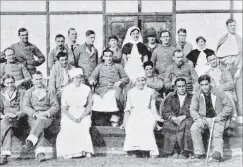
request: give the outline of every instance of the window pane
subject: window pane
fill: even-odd
[[[106,1],[106,12],[113,13],[129,12],[138,12],[138,1],[134,0],[133,1],[129,1],[125,0],[127,1]]]
[[[196,41],[195,41],[198,36],[202,36],[206,38],[207,42],[207,48],[215,50],[216,46],[220,38],[227,33],[227,30],[225,24],[226,20],[230,18],[230,14],[215,13],[213,14],[177,14],[176,17],[176,30],[180,29],[181,28],[185,28],[187,31],[187,41],[192,44],[194,48],[197,48]]]
[[[19,42],[18,31],[18,29],[22,27],[27,29],[29,33],[29,42],[35,45],[41,50],[44,55],[46,55],[46,17],[44,16],[30,16],[26,15],[20,16],[21,15],[16,16],[4,15],[5,16],[1,16],[1,50],[2,50],[14,43],[15,43]],[[37,68],[43,73],[45,77],[46,75],[46,62]]]
[[[22,11],[45,11],[46,9],[46,2],[44,1],[1,1],[1,11],[8,12],[13,11],[11,12],[15,11],[17,12]]]
[[[98,0],[94,1],[50,1],[50,11],[102,11],[102,2],[101,0]]]
[[[216,9],[214,10],[221,9],[230,9],[230,1],[228,0],[226,1],[176,1],[176,10],[211,10]]]
[[[155,1],[143,0],[142,3],[142,12],[172,12],[172,1],[169,0],[165,1]]]
[[[242,10],[242,4],[243,6],[242,2],[242,1],[237,0],[239,1],[234,0],[233,2],[233,6],[235,10]]]
[[[234,13],[234,18],[236,21],[236,25],[237,25],[236,29],[236,33],[240,36],[242,37],[242,27],[243,29],[242,24],[242,13]]]
[[[55,46],[56,48],[55,40],[55,36],[58,34],[63,34],[66,38],[68,31],[69,28],[74,28],[77,30],[78,36],[77,42],[82,45],[85,41],[85,32],[88,30],[94,30],[96,34],[96,37],[94,45],[98,50],[100,56],[101,54],[103,43],[103,28],[102,30],[103,24],[102,15],[89,15],[85,14],[87,15],[64,15],[60,16],[58,15],[54,15],[50,16],[50,38],[51,48],[52,50]]]

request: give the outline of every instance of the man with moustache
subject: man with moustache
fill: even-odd
[[[51,71],[52,66],[54,65],[57,60],[57,56],[59,52],[63,52],[68,53],[68,49],[64,46],[65,42],[65,38],[62,34],[58,34],[57,36],[56,34],[55,40],[56,44],[56,48],[52,49],[49,53],[48,58],[48,67]]]
[[[167,70],[166,71],[164,80],[165,88],[169,90],[173,90],[174,88],[174,81],[179,77],[185,78],[187,83],[187,91],[191,93],[199,88],[199,86],[197,82],[198,78],[198,76],[194,68],[187,63],[184,62],[184,58],[183,51],[179,49],[176,49],[173,53],[172,59],[174,60],[174,63],[168,66]]]

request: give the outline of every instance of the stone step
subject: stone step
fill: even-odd
[[[95,152],[96,155],[117,154],[125,154],[125,152],[123,152],[123,146],[125,138],[125,131],[117,127],[109,127],[98,126],[94,127],[91,127],[90,131],[92,138],[93,143]],[[242,126],[237,127],[237,131],[236,135],[231,137],[226,141],[225,142],[225,148],[233,150],[242,149],[242,134],[242,129],[243,130]],[[23,140],[21,141],[14,137],[13,140],[13,155],[10,157],[18,157],[19,155],[21,146],[24,142]],[[162,151],[163,141],[163,135],[161,135],[161,132],[155,132],[156,141],[159,148],[160,152]],[[34,153],[30,154],[30,158],[34,158]],[[55,152],[55,147],[54,149],[54,154]],[[51,155],[54,156],[55,158],[55,155]]]

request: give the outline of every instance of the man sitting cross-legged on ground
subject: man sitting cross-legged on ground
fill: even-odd
[[[26,142],[24,146],[22,146],[21,154],[19,158],[19,159],[23,159],[27,158],[28,154],[28,153],[33,146],[37,147],[36,148],[35,151],[38,161],[44,161],[46,158],[46,153],[48,153],[52,152],[52,148],[51,147],[47,147],[47,141],[45,140],[44,131],[47,128],[51,125],[53,119],[52,118],[58,111],[59,110],[59,106],[58,101],[56,95],[53,91],[49,91],[43,84],[43,77],[41,72],[38,71],[33,74],[33,80],[34,86],[25,93],[23,103],[24,112],[28,115],[30,127],[31,128],[30,133],[26,140]]]
[[[177,78],[175,81],[175,92],[172,93],[168,95],[164,102],[164,106],[162,110],[162,115],[165,120],[163,128],[164,139],[164,143],[163,152],[167,155],[171,155],[173,154],[172,158],[188,159],[189,155],[193,153],[193,148],[190,130],[191,127],[193,122],[192,118],[190,116],[190,110],[189,110],[191,102],[192,94],[188,93],[187,90],[187,86],[186,79],[182,78]]]
[[[211,78],[207,75],[203,75],[199,77],[198,81],[200,85],[201,89],[194,94],[191,102],[190,111],[191,117],[193,118],[194,122],[191,128],[191,136],[193,141],[194,153],[195,158],[200,159],[205,157],[205,149],[203,143],[202,136],[203,132],[207,129],[211,129],[212,125],[213,119],[215,120],[214,125],[212,136],[213,158],[220,161],[223,160],[223,134],[224,130],[227,126],[228,121],[231,116],[233,111],[233,107],[231,102],[227,95],[226,95],[221,91],[211,86]]]
[[[104,62],[97,66],[91,75],[89,79],[90,85],[95,85],[95,88],[93,96],[93,103],[92,110],[94,111],[92,114],[92,121],[93,125],[98,125],[102,126],[109,125],[111,120],[113,126],[117,126],[119,118],[118,119],[119,113],[124,104],[123,88],[128,82],[129,84],[129,79],[125,72],[123,68],[120,64],[113,63],[112,58],[113,60],[113,52],[109,49],[103,50],[103,58]]]

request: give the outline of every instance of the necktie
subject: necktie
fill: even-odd
[[[181,46],[182,50],[184,49],[184,44]]]
[[[74,61],[74,66],[77,67],[77,63],[76,58],[74,52],[74,45],[71,45],[71,50],[73,55]]]
[[[75,46],[71,45],[71,51],[74,52],[74,47]]]

